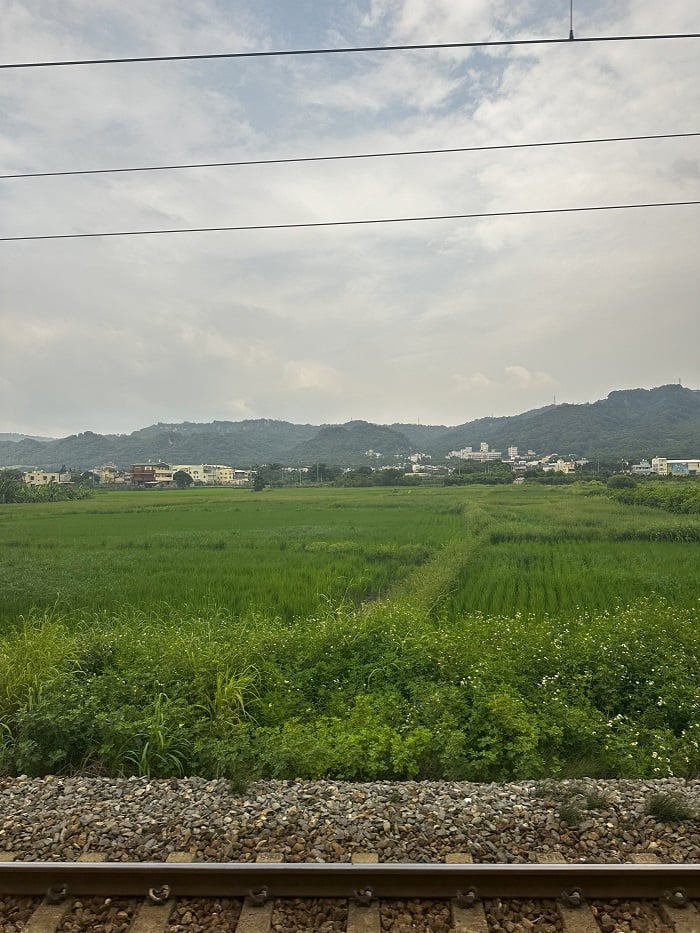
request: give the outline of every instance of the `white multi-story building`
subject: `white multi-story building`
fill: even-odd
[[[219,469],[223,469],[218,465],[204,464],[177,464],[172,467],[173,471],[173,475],[178,472],[184,472],[191,476],[192,480],[196,483],[211,485],[218,484]]]
[[[253,471],[245,470],[237,470],[230,466],[217,464],[179,464],[172,467],[173,474],[181,470],[191,476],[194,482],[209,485],[246,485],[250,480]]]
[[[474,451],[472,447],[466,447],[459,450],[452,450],[446,457],[483,462],[496,460],[500,461],[502,457],[501,451],[489,450],[487,442],[481,442],[479,451]]]

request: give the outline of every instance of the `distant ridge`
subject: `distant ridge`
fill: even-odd
[[[22,440],[28,439],[45,442],[48,441],[53,440],[54,438],[38,436],[34,436],[18,433],[6,433],[0,432],[0,443],[7,441],[12,442],[18,442]]]
[[[453,427],[407,424],[378,425],[356,420],[340,425],[299,425],[271,419],[201,423],[155,424],[126,435],[100,435],[90,431],[60,439],[37,439],[19,435],[0,435],[0,467],[92,468],[110,460],[122,468],[141,461],[163,460],[169,463],[223,463],[243,468],[262,463],[278,462],[294,466],[321,462],[342,466],[389,463],[418,451],[440,459],[453,450],[486,442],[493,448],[505,452],[509,446],[517,446],[520,452],[556,453],[590,458],[632,460],[659,455],[675,458],[700,456],[700,391],[673,384],[654,388],[612,391],[606,398],[592,403],[550,405],[510,417],[483,418]]]

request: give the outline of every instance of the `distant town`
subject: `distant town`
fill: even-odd
[[[169,464],[159,461],[132,464],[128,469],[122,469],[113,463],[107,463],[88,471],[33,469],[21,471],[21,481],[30,486],[73,483],[79,480],[104,487],[153,488],[184,487],[193,485],[239,487],[251,486],[260,471],[219,464]],[[572,475],[591,462],[585,459],[566,459],[556,454],[538,455],[532,449],[521,455],[516,446],[508,447],[507,452],[490,449],[488,443],[482,442],[478,449],[467,447],[450,451],[445,459],[451,463],[433,463],[430,454],[416,453],[404,459],[403,463],[363,468],[372,472],[390,470],[398,475],[397,465],[405,477],[419,478],[460,473],[462,462],[481,464],[500,463],[510,467],[515,482],[522,481],[529,471]],[[700,474],[700,459],[671,459],[664,457],[655,457],[650,461],[644,459],[635,465],[620,460],[618,472],[639,476],[676,476]],[[339,474],[352,472],[351,468],[330,471],[324,463],[322,473],[316,465],[297,467],[277,465],[277,469],[300,479],[305,476],[311,481],[320,481]],[[379,461],[385,458],[381,452],[366,450],[366,456]]]

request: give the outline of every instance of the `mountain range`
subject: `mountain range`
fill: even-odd
[[[442,460],[450,451],[487,442],[492,449],[504,451],[516,445],[522,455],[532,450],[538,453],[611,460],[622,458],[631,460],[659,455],[677,459],[700,456],[700,391],[673,384],[654,388],[612,391],[606,398],[592,403],[551,405],[513,416],[483,418],[456,426],[407,424],[378,425],[362,421],[320,426],[267,419],[202,423],[155,424],[126,435],[101,435],[89,431],[59,439],[0,434],[0,467],[24,467],[90,469],[111,461],[123,469],[133,463],[162,460],[168,463],[221,463],[243,468],[263,463],[278,462],[292,466],[323,462],[344,467],[370,463],[388,465],[417,451]]]

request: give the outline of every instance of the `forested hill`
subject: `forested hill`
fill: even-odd
[[[122,468],[137,462],[160,459],[169,463],[223,463],[241,467],[276,461],[293,466],[319,462],[344,466],[387,461],[419,451],[440,459],[452,450],[487,442],[491,447],[504,452],[514,444],[522,454],[531,449],[541,455],[551,453],[593,458],[634,460],[657,455],[675,458],[700,457],[700,391],[669,384],[652,390],[638,389],[612,392],[606,399],[587,404],[555,404],[509,417],[480,419],[454,427],[394,424],[388,427],[355,420],[342,425],[301,425],[266,419],[231,422],[156,424],[127,435],[100,435],[89,431],[57,440],[0,440],[0,466],[92,468],[110,460]]]
[[[436,454],[444,454],[452,450],[486,441],[495,449],[506,450],[508,446],[515,445],[523,452],[532,449],[540,453],[572,454],[588,457],[636,459],[658,455],[673,458],[700,457],[700,391],[672,384],[649,390],[641,389],[613,391],[606,399],[587,404],[562,404],[534,410],[512,417],[482,419],[451,428],[432,442]]]

